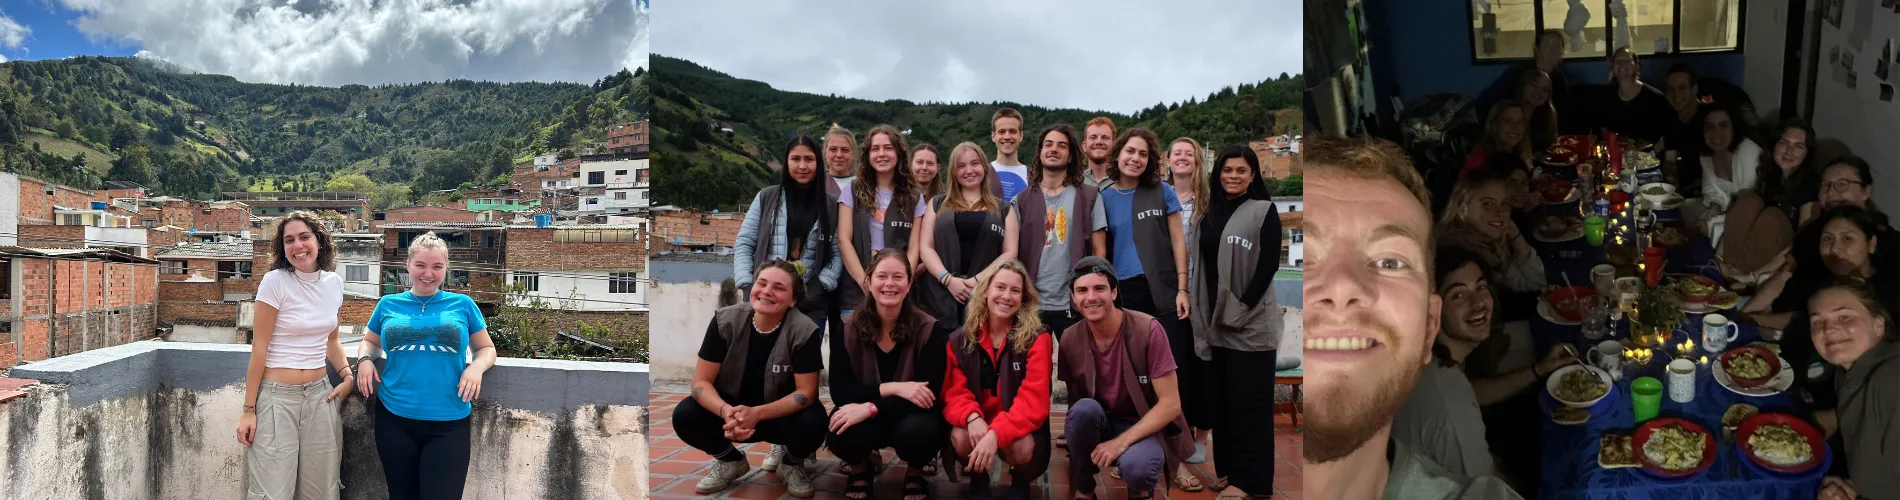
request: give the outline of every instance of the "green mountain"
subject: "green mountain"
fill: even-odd
[[[1302,77],[1286,75],[1211,92],[1204,101],[1192,97],[1183,102],[1157,104],[1134,114],[1051,108],[1007,102],[975,103],[916,103],[904,100],[879,101],[778,90],[765,83],[735,78],[689,61],[655,54],[648,59],[654,74],[653,158],[665,168],[655,169],[653,180],[654,203],[705,209],[741,210],[757,190],[772,180],[770,167],[786,141],[799,133],[820,137],[834,122],[861,134],[875,124],[886,123],[911,131],[910,142],[924,141],[945,149],[967,139],[991,149],[989,117],[1000,107],[1015,107],[1025,116],[1026,128],[1033,131],[1053,122],[1079,126],[1095,116],[1109,116],[1121,127],[1141,126],[1153,129],[1164,139],[1191,136],[1212,148],[1260,139],[1271,134],[1299,134]]]
[[[622,71],[589,85],[569,83],[499,83],[462,80],[394,85],[326,87],[245,83],[228,76],[189,73],[163,63],[131,58],[85,57],[62,60],[18,61],[0,64],[0,154],[9,170],[86,187],[96,186],[101,180],[131,180],[175,196],[208,197],[217,192],[250,189],[321,190],[332,177],[359,172],[381,185],[411,185],[418,191],[452,188],[466,182],[485,183],[507,172],[517,160],[546,152],[576,153],[604,140],[607,125],[645,118],[648,101],[644,75]]]

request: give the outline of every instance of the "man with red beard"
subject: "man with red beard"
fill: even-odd
[[[1087,170],[1083,172],[1085,185],[1099,190],[1102,186],[1113,183],[1108,174],[1111,165],[1111,151],[1117,132],[1114,122],[1107,117],[1098,116],[1088,121],[1085,126],[1082,148],[1087,160]]]
[[[1307,465],[1304,489],[1322,499],[1406,498],[1411,499],[1519,499],[1499,480],[1486,476],[1470,479],[1455,476],[1391,437],[1394,416],[1415,387],[1423,366],[1431,361],[1430,349],[1439,326],[1441,301],[1432,289],[1429,198],[1419,175],[1396,145],[1374,139],[1309,138],[1304,152],[1308,179],[1307,275],[1304,280],[1305,350],[1309,412],[1303,452]]]

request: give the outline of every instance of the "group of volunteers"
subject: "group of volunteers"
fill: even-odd
[[[498,357],[482,314],[468,296],[441,289],[448,272],[448,246],[432,232],[412,240],[406,263],[412,290],[382,297],[367,326],[356,365],[349,364],[339,338],[339,312],[343,302],[344,280],[336,271],[337,250],[331,234],[315,213],[299,210],[280,219],[273,230],[271,268],[258,283],[253,335],[241,417],[236,430],[238,441],[246,447],[247,498],[276,500],[339,499],[343,433],[339,408],[352,389],[373,397],[374,437],[391,499],[461,499],[469,465],[471,403],[479,396],[483,375]],[[342,376],[342,384],[332,387],[330,370]]]
[[[812,497],[820,446],[840,459],[847,499],[871,498],[889,447],[906,465],[901,492],[906,499],[926,498],[940,462],[950,478],[969,476],[971,498],[990,498],[992,473],[1009,472],[1008,498],[1026,498],[1057,447],[1070,453],[1071,498],[1096,498],[1095,475],[1104,469],[1125,481],[1133,498],[1146,498],[1169,470],[1173,487],[1196,492],[1210,487],[1187,465],[1216,458],[1211,483],[1226,498],[1266,497],[1273,491],[1272,384],[1281,317],[1272,289],[1283,233],[1256,154],[1244,144],[1224,149],[1206,166],[1200,144],[1185,136],[1165,145],[1148,129],[1117,130],[1107,117],[1087,121],[1081,134],[1068,124],[1053,124],[1027,136],[1022,113],[1004,107],[991,117],[995,159],[973,141],[946,149],[911,143],[891,125],[876,125],[861,137],[834,124],[820,141],[802,134],[785,143],[778,180],[752,199],[734,246],[734,279],[746,299],[714,313],[700,347],[690,395],[672,413],[679,438],[718,461],[696,487],[701,495],[724,491],[753,468],[735,443],[771,443],[761,468],[778,473],[791,496]],[[1050,423],[1056,380],[1067,391],[1064,436],[1052,436]],[[830,409],[820,399],[821,375],[829,389]]]

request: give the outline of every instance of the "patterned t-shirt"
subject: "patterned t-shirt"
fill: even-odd
[[[466,295],[443,291],[430,296],[418,297],[411,292],[386,296],[381,299],[368,324],[368,329],[380,335],[387,359],[377,394],[389,410],[397,416],[416,420],[441,421],[459,420],[470,415],[472,405],[457,396],[458,383],[467,364],[469,338],[472,333],[483,331],[488,327],[475,302]]]

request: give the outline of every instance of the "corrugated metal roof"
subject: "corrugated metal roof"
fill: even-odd
[[[201,259],[247,261],[253,260],[254,255],[253,246],[249,241],[232,243],[190,243],[164,250],[157,254],[157,258],[174,260],[185,259]]]
[[[0,246],[0,255],[27,257],[66,258],[92,258],[119,262],[157,264],[157,260],[140,257],[108,248],[85,248],[73,249],[51,248],[34,248],[14,246]]]

